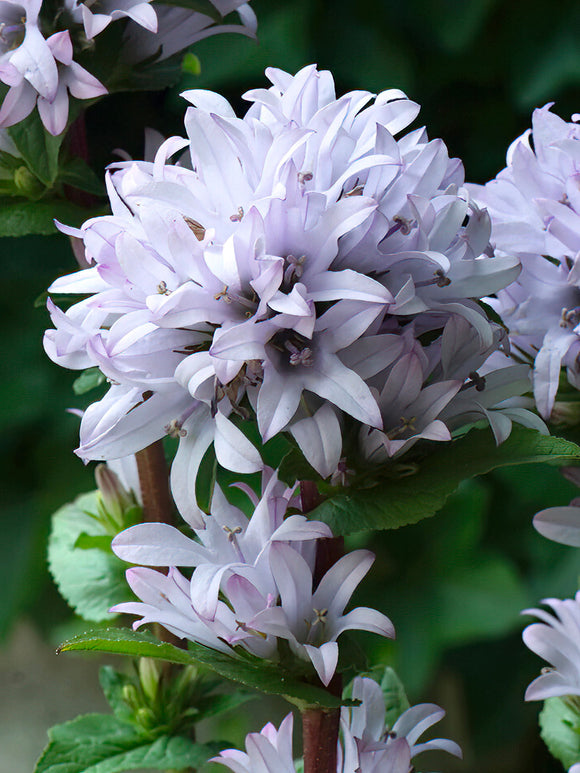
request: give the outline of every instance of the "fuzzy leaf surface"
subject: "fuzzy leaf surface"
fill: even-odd
[[[113,553],[94,546],[85,548],[84,545],[89,537],[101,538],[97,544],[104,544],[106,539],[110,547],[111,536],[107,534],[103,525],[89,514],[97,512],[97,491],[79,496],[75,501],[64,506],[53,515],[48,550],[49,568],[61,594],[78,615],[87,620],[97,622],[114,619],[115,615],[107,612],[111,606],[133,598],[125,579],[126,564],[116,557]]]
[[[343,702],[320,687],[301,681],[293,674],[286,671],[279,665],[248,655],[242,657],[233,652],[231,656],[192,642],[188,643],[189,650],[184,650],[167,643],[160,641],[148,633],[138,632],[120,628],[89,631],[63,643],[57,652],[76,651],[94,651],[125,655],[133,657],[149,657],[186,665],[201,663],[226,678],[265,693],[281,695],[291,702],[305,706],[321,706],[331,708],[339,707]]]
[[[560,697],[554,697],[546,700],[539,716],[541,735],[551,754],[559,760],[567,768],[576,763],[580,762],[580,716]]]
[[[156,770],[163,769],[182,769],[188,767],[196,768],[204,764],[214,752],[213,748],[195,743],[184,737],[163,736],[153,739],[143,734],[134,726],[111,715],[89,714],[54,727],[48,731],[49,743],[38,762],[34,773],[118,773],[139,768]]]

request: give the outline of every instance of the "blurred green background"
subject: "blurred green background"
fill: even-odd
[[[293,72],[311,61],[334,72],[339,94],[354,87],[377,91],[398,86],[423,106],[417,125],[426,124],[430,137],[443,137],[452,155],[463,158],[468,181],[484,182],[502,169],[508,144],[529,126],[531,110],[552,100],[563,118],[580,110],[580,3],[574,1],[518,0],[382,0],[335,1],[297,0],[291,3],[252,0],[259,20],[259,44],[237,35],[217,36],[195,46],[202,68],[200,76],[185,74],[177,87],[160,95],[115,95],[88,111],[88,125],[93,167],[99,172],[113,159],[112,149],[122,147],[138,158],[142,152],[143,128],[148,125],[166,134],[180,132],[184,103],[177,95],[186,88],[211,88],[222,92],[241,110],[244,90],[265,84],[263,68],[274,65]],[[377,658],[389,658],[408,687],[412,700],[439,700],[449,711],[447,733],[463,743],[467,759],[462,767],[447,759],[439,763],[444,770],[477,773],[546,773],[563,769],[545,753],[534,722],[539,706],[522,704],[523,691],[542,664],[520,644],[521,610],[547,596],[571,596],[577,588],[579,564],[577,551],[544,541],[531,528],[531,517],[541,507],[567,503],[576,492],[553,468],[535,466],[499,472],[464,485],[441,514],[426,522],[394,532],[352,539],[353,547],[370,542],[379,556],[358,597],[390,614],[398,631],[398,641],[388,646],[362,635],[361,644]],[[48,314],[33,304],[56,275],[72,270],[75,264],[64,236],[3,239],[0,244],[3,267],[4,353],[0,383],[2,534],[0,549],[0,639],[8,648],[21,620],[27,620],[51,647],[71,620],[47,573],[45,548],[51,512],[93,485],[92,472],[73,455],[79,421],[65,409],[84,405],[71,391],[74,374],[58,369],[44,356],[41,340]],[[239,721],[237,741],[250,728]],[[9,667],[2,661],[0,676],[6,679]],[[40,750],[44,738],[30,740]]]

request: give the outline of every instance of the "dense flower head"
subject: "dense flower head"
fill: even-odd
[[[88,408],[82,422],[80,456],[100,460],[137,450],[168,433],[181,438],[172,474],[174,496],[182,513],[189,510],[198,463],[213,441],[219,463],[237,472],[252,472],[261,468],[260,456],[233,420],[255,416],[263,442],[282,431],[291,432],[312,465],[325,477],[335,473],[342,454],[342,426],[354,420],[362,426],[361,443],[370,429],[375,430],[368,456],[403,454],[417,439],[450,440],[450,426],[456,416],[487,417],[491,404],[478,401],[486,382],[472,375],[503,342],[474,299],[497,291],[516,277],[520,267],[516,258],[486,256],[490,225],[485,214],[469,203],[460,162],[450,158],[441,140],[429,141],[423,129],[395,138],[415,117],[419,108],[399,91],[391,89],[376,96],[360,90],[336,99],[331,74],[309,65],[294,76],[275,69],[266,71],[273,87],[246,93],[252,107],[239,119],[223,96],[200,90],[187,91],[186,139],[169,138],[151,162],[122,162],[107,175],[112,215],[88,220],[80,230],[64,229],[83,240],[91,268],[55,281],[50,291],[88,294],[65,313],[48,304],[56,329],[46,332],[45,348],[53,360],[71,369],[98,366],[112,383],[108,395]],[[507,371],[501,400],[521,393],[521,376]],[[463,403],[455,410],[451,404],[455,394],[477,392],[476,409]],[[467,352],[473,368],[460,367],[462,352]],[[394,406],[391,395],[402,388],[406,395]],[[445,408],[448,423],[439,418]]]
[[[533,112],[532,128],[513,142],[508,151],[506,168],[484,186],[471,186],[471,192],[480,205],[486,208],[492,220],[491,245],[497,256],[515,255],[520,257],[523,269],[516,281],[489,301],[509,328],[511,340],[517,352],[529,359],[535,358],[534,375],[534,393],[539,412],[547,419],[551,416],[558,387],[561,367],[566,367],[569,382],[577,389],[580,385],[580,311],[580,281],[578,258],[580,251],[580,211],[579,180],[580,126],[575,115],[568,123],[550,111],[551,103]]]
[[[118,556],[134,564],[171,567],[168,575],[140,566],[127,570],[127,580],[140,601],[116,605],[112,610],[140,615],[137,625],[153,621],[160,623],[177,635],[230,653],[238,645],[260,657],[277,660],[279,640],[286,640],[291,650],[301,659],[311,663],[323,683],[328,685],[338,663],[338,638],[345,630],[358,629],[394,637],[394,630],[389,618],[376,610],[360,607],[343,614],[353,592],[372,565],[374,557],[369,551],[361,550],[348,553],[332,565],[316,586],[313,577],[315,565],[315,540],[333,536],[327,525],[286,510],[294,505],[293,492],[278,481],[277,476],[266,471],[263,492],[250,519],[238,508],[229,503],[218,487],[214,494],[210,516],[204,519],[203,529],[196,529],[197,542],[167,524],[140,524],[121,532],[113,542],[112,548]],[[175,566],[196,568],[189,580]]]
[[[409,773],[414,769],[410,761],[423,751],[432,750],[442,750],[459,757],[463,756],[457,743],[444,739],[439,739],[418,743],[420,736],[432,725],[439,721],[446,713],[436,704],[422,704],[411,707],[400,715],[392,727],[385,725],[385,701],[380,687],[373,679],[358,677],[353,681],[352,698],[362,702],[355,708],[343,708],[341,714],[341,728],[342,742],[338,746],[337,773]],[[211,760],[225,766],[238,773],[255,773],[259,770],[265,773],[296,773],[292,753],[293,716],[288,714],[278,729],[270,722],[258,733],[250,733],[246,738],[246,753],[230,748]]]
[[[532,614],[543,622],[530,624],[523,630],[523,640],[527,647],[550,663],[550,667],[545,669],[527,688],[525,696],[526,700],[543,700],[551,697],[571,695],[580,695],[580,643],[578,633],[580,629],[580,590],[573,599],[546,599],[542,602],[553,609],[554,615],[539,608],[526,610],[522,614]]]

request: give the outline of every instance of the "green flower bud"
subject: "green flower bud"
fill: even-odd
[[[30,199],[37,199],[44,193],[45,187],[31,171],[25,166],[19,166],[14,173],[14,183],[19,193]]]
[[[122,689],[122,699],[128,706],[134,710],[137,710],[141,704],[138,692],[135,686],[131,684],[125,684]]]
[[[105,464],[98,464],[95,470],[95,477],[98,488],[101,495],[104,509],[107,515],[114,523],[117,527],[124,528],[125,525],[123,516],[125,511],[135,503],[132,497],[126,490],[121,483],[117,475]]]
[[[139,659],[138,669],[140,682],[145,696],[151,704],[155,703],[158,693],[160,676],[160,672],[156,662],[150,658],[143,657]]]

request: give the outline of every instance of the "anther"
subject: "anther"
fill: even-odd
[[[164,280],[162,280],[157,286],[157,292],[162,295],[169,295],[171,294],[171,290],[169,290]]]
[[[164,427],[165,431],[168,436],[176,439],[188,436],[187,435],[187,431],[183,428],[181,423],[177,419],[173,419]]]
[[[298,180],[300,184],[303,184],[312,180],[314,175],[310,172],[299,172],[298,175]]]
[[[184,220],[190,229],[194,234],[199,241],[203,240],[205,236],[205,228],[197,221],[184,215]]]
[[[244,211],[242,207],[238,207],[238,209],[237,213],[230,216],[230,220],[233,222],[237,222],[241,221],[244,215]]]

